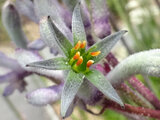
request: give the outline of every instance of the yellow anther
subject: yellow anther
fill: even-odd
[[[83,58],[84,57],[80,56],[76,64],[78,66],[82,64],[83,62]]]
[[[80,48],[85,48],[86,44],[86,41],[83,41],[80,46]]]
[[[91,56],[98,56],[101,52],[102,51],[98,51],[94,52],[91,52]]]
[[[79,42],[75,45],[74,49],[77,50],[80,48],[81,42],[82,41],[77,41]]]
[[[86,66],[89,67],[95,62],[92,60],[90,60],[88,61]]]
[[[79,51],[77,52],[76,53],[73,58],[74,60],[78,60],[80,56],[80,52]]]

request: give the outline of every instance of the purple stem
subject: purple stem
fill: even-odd
[[[153,92],[152,94],[152,90],[151,92],[141,81],[140,82],[137,78],[133,77],[129,80],[129,82],[135,89],[136,90],[144,97],[157,109],[160,109],[160,102],[156,96],[155,96]],[[111,64],[114,68],[118,63],[118,61],[112,53],[109,53],[107,57],[105,58],[108,60],[109,64]]]
[[[129,82],[132,86],[134,89],[135,89],[143,96],[157,109],[160,109],[160,102],[156,96],[154,95],[152,91],[149,90],[151,89],[149,89],[140,81],[135,77],[132,77],[129,81]]]

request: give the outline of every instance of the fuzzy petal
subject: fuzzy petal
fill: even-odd
[[[21,23],[20,21],[20,17],[15,7],[11,2],[7,1],[6,1],[3,7],[2,12],[2,20],[3,24],[9,35],[11,39],[17,47],[25,49],[27,48],[27,39],[22,29]]]
[[[57,26],[67,38],[68,39],[72,41],[72,35],[70,29],[68,28],[63,20],[62,14],[61,14],[59,9],[61,9],[58,7],[61,7],[59,3],[58,4],[57,0],[34,0],[35,10],[36,14],[40,21],[43,17],[48,16],[50,16],[54,22],[55,22]]]
[[[88,52],[90,52],[101,51],[101,52],[97,57],[93,57],[94,63],[96,63],[102,59],[109,53],[112,48],[121,38],[127,31],[126,30],[122,30],[120,31],[115,33],[107,37],[102,40],[99,41],[89,48]]]
[[[42,68],[52,70],[63,70],[70,69],[70,65],[68,63],[68,59],[63,57],[57,57],[52,59],[41,61],[30,63],[25,66],[30,67]]]
[[[40,23],[40,30],[41,36],[44,41],[48,46],[53,47],[57,47],[61,50],[62,50],[65,55],[68,56],[69,56],[70,50],[72,49],[72,45],[69,41],[63,34],[56,26],[52,21],[50,17],[46,17],[42,19]]]
[[[78,74],[73,71],[70,71],[68,74],[67,79],[66,79],[62,93],[61,100],[61,113],[62,117],[65,117],[68,109],[72,102],[75,97],[76,93],[77,95],[78,90],[83,82],[84,75],[82,74]]]
[[[120,63],[110,72],[109,73],[106,77],[111,83],[112,85],[117,86],[121,84],[124,80],[126,80],[133,75],[138,74],[142,74],[147,75],[160,77],[160,54],[159,52],[160,50],[156,49],[158,50],[153,50],[145,51],[134,54],[130,56],[125,59]]]
[[[86,40],[86,35],[83,23],[81,16],[80,7],[80,3],[79,1],[74,9],[72,17],[72,29],[74,40],[74,45],[78,43],[76,42],[80,41],[78,40],[82,41]]]
[[[42,59],[37,52],[33,52],[20,49],[16,51],[16,53],[17,59],[22,68],[26,70],[27,71],[39,74],[40,75],[42,75],[53,79],[56,83],[61,83],[59,82],[63,81],[64,78],[63,71],[57,70],[48,70],[40,68],[26,67],[27,64],[38,61],[42,60]]]
[[[27,94],[26,97],[29,103],[30,103],[37,106],[43,106],[49,104],[51,104],[55,102],[60,99],[62,90],[63,84],[59,85],[55,85],[50,87],[45,88],[41,88]]]
[[[101,72],[94,70],[91,71],[85,75],[88,80],[94,85],[108,98],[116,102],[122,106],[124,106],[122,101],[115,90],[114,89],[110,83],[103,75]]]

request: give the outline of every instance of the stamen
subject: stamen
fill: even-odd
[[[80,52],[79,51],[77,52],[76,53],[73,58],[74,60],[78,60],[80,56]]]
[[[76,64],[78,66],[82,64],[83,62],[83,58],[84,57],[80,56]]]
[[[100,51],[95,51],[97,52],[93,52],[92,51],[91,56],[97,56],[102,52]]]
[[[89,60],[87,63],[87,67],[89,68],[94,62],[93,60]]]
[[[83,41],[80,46],[80,48],[85,48],[86,44],[86,41]]]
[[[82,41],[77,41],[79,42],[75,45],[74,49],[77,50],[80,48],[81,42]]]

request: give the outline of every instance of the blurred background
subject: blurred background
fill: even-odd
[[[127,56],[136,52],[146,50],[157,48],[160,48],[160,0],[107,0],[108,7],[110,14],[110,22],[113,32],[122,29],[126,29],[130,32],[119,42],[113,50],[113,52],[117,57],[120,60],[124,59]],[[53,110],[51,106],[42,107],[42,108],[32,106],[32,105],[28,104],[25,98],[25,95],[27,92],[50,84],[48,81],[40,80],[41,78],[39,76],[33,75],[31,80],[30,76],[27,79],[28,84],[26,92],[22,94],[16,91],[10,97],[4,98],[1,93],[0,101],[0,120],[59,120],[60,112],[59,114],[60,103],[53,104]],[[71,116],[66,120],[91,120],[89,119],[96,120],[127,120],[128,118],[117,112],[112,110],[107,109],[101,116],[94,116],[87,113],[83,111],[78,108],[76,108]],[[4,52],[9,56],[14,57],[14,53],[15,47],[11,42],[4,28],[0,18],[0,51]],[[22,17],[23,29],[27,36],[29,40],[34,40],[39,38],[39,33],[38,26],[23,16]],[[158,97],[160,100],[160,85],[159,78],[149,77],[150,80],[146,82],[142,76],[138,75],[141,81],[152,90]],[[2,94],[2,91],[6,84],[0,84],[0,91]],[[7,70],[0,68],[0,74],[4,74]],[[98,112],[100,108],[93,107],[93,111]],[[0,0],[0,6],[1,8],[5,0]],[[1,10],[0,15],[1,17]],[[33,80],[34,77],[34,82]]]

